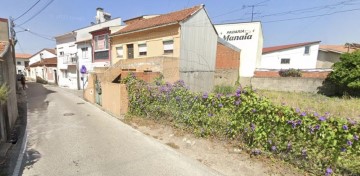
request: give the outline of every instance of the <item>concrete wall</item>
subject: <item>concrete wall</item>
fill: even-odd
[[[91,103],[95,104],[95,76],[97,76],[93,73],[89,74],[88,74],[87,80],[88,78],[88,85],[84,90],[83,96],[85,100],[89,101]]]
[[[115,65],[114,64],[112,68],[118,68],[122,69],[119,71],[127,71],[142,72],[147,71],[158,72],[162,73],[166,82],[174,82],[179,80],[180,78],[179,65],[179,59],[174,57],[165,57],[161,56],[159,57],[133,59],[129,59],[121,60]]]
[[[105,110],[109,112],[115,116],[120,117],[120,115],[123,115],[127,113],[128,109],[128,95],[126,89],[126,85],[124,84],[118,84],[112,83],[104,82],[101,84],[103,93],[102,96],[102,106]]]
[[[301,71],[302,76],[300,77],[305,78],[321,78],[325,79],[331,71]],[[267,78],[276,77],[281,77],[279,73],[279,71],[255,71],[255,77],[263,77]]]
[[[224,45],[221,43],[217,43],[217,47],[216,68],[214,80],[214,84],[217,85],[235,85],[235,84],[239,77],[240,57],[240,52]]]
[[[317,58],[316,68],[331,68],[333,64],[340,61],[340,53],[330,52],[323,51],[319,50],[318,59]]]
[[[287,69],[291,68],[298,69],[315,69],[316,67],[317,60],[319,48],[319,43],[310,45],[310,53],[308,54],[304,54],[305,48],[305,46],[299,47],[268,53],[263,54],[261,58],[261,65],[257,68],[270,69]],[[290,59],[290,63],[288,64],[281,64],[281,59]]]
[[[184,80],[185,84],[189,86],[190,90],[197,91],[212,91],[214,84],[215,67],[216,57],[216,50],[218,37],[214,28],[205,10],[206,9],[201,9],[195,14],[187,20],[181,24],[181,35],[180,58],[180,78]]]
[[[111,46],[112,54],[111,52],[112,59],[111,63],[116,64],[120,60],[124,60],[128,59],[127,52],[127,44],[133,44],[134,48],[134,59],[163,56],[166,57],[179,57],[180,50],[180,40],[179,27],[181,26],[177,25],[173,25],[144,31],[145,32],[138,32],[130,34],[125,35],[115,36],[111,38]],[[174,42],[174,49],[173,53],[169,54],[164,54],[164,50],[163,43],[164,40],[171,40],[171,38]],[[146,43],[147,47],[147,56],[140,56],[139,53],[138,43]],[[118,57],[116,51],[116,47],[120,47],[122,45],[124,56],[121,58]]]
[[[252,78],[251,81],[252,88],[265,90],[282,91],[307,92],[316,93],[319,91],[318,90],[323,84],[324,79],[318,78],[288,78],[283,77],[279,78]]]
[[[260,22],[250,22],[248,23],[242,23],[224,24],[214,25],[217,31],[219,36],[226,41],[237,47],[241,50],[241,57],[240,64],[241,62],[239,73],[241,77],[253,77],[255,69],[259,64],[262,52],[263,44],[262,26]]]

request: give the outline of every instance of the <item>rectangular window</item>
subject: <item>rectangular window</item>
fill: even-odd
[[[62,74],[63,72],[63,78],[68,78],[68,74],[67,70],[63,70]]]
[[[59,54],[59,56],[64,56],[64,52],[62,51],[60,51]]]
[[[310,46],[305,46],[304,54],[310,54]]]
[[[109,51],[98,51],[94,53],[94,60],[108,60],[109,58]]]
[[[21,65],[21,61],[20,63],[18,60],[17,65]]]
[[[18,74],[21,74],[23,72],[20,70],[18,70]]]
[[[285,58],[281,59],[281,64],[290,64],[290,59],[288,58]]]
[[[98,35],[100,36],[95,36],[95,50],[107,50],[108,48],[108,35]]]
[[[120,47],[116,47],[116,53],[118,58],[123,58],[123,48],[121,45]]]
[[[164,53],[165,54],[172,54],[174,49],[174,44],[173,40],[169,40],[167,41],[163,41]]]
[[[147,47],[146,43],[144,44],[138,44],[139,51],[139,55],[142,56],[146,56],[147,54]]]
[[[25,61],[24,63],[26,68],[27,67],[29,66],[29,61]]]
[[[85,48],[81,48],[82,52],[82,57],[83,59],[87,59],[88,57],[88,47],[83,47]]]

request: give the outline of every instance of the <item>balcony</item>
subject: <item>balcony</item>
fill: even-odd
[[[74,65],[76,65],[78,60],[77,56],[75,55],[67,55],[69,56],[64,56],[63,59],[63,64]]]

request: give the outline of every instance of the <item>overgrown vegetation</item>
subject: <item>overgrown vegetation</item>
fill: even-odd
[[[128,77],[126,81],[128,86],[131,114],[158,120],[166,120],[170,121],[178,127],[192,132],[203,137],[211,136],[229,138],[238,142],[253,155],[267,154],[279,157],[293,164],[316,174],[360,174],[360,144],[359,140],[360,130],[360,125],[351,119],[347,120],[332,117],[327,114],[311,113],[284,105],[275,105],[249,88],[238,88],[232,95],[226,95],[202,93],[202,94],[189,92],[182,81],[171,84],[167,83],[162,85],[150,84],[137,80],[133,77]]]
[[[295,108],[300,108],[305,110],[309,112],[316,112],[322,114],[328,113],[329,115],[334,116],[338,118],[342,118],[346,119],[347,117],[356,119],[360,119],[360,98],[333,97],[329,97],[324,95],[311,93],[299,92],[284,92],[276,91],[258,90],[258,93],[266,97],[275,104],[279,105],[283,104]]]
[[[333,66],[333,71],[329,74],[328,79],[330,81],[336,85],[339,91],[342,95],[344,95],[348,94],[352,96],[360,96],[360,50],[359,50],[352,53],[348,53],[342,54],[340,58],[340,62],[335,63]]]
[[[8,86],[6,84],[2,84],[0,87],[0,103],[2,103],[6,101],[7,99],[7,98],[9,91]]]
[[[36,82],[38,83],[45,84],[49,83],[47,81],[38,76],[36,76]]]
[[[301,71],[298,69],[294,69],[290,68],[292,69],[281,70],[279,71],[279,75],[282,77],[301,77],[302,75]]]
[[[216,85],[213,92],[217,94],[228,95],[226,94],[231,94],[237,89],[234,86],[224,85]]]

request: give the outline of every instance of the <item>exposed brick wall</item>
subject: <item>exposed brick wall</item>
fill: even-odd
[[[240,52],[239,52],[220,43],[219,44],[218,42],[217,47],[216,65],[215,68],[218,69],[239,69],[240,65]]]
[[[217,85],[235,85],[235,82],[238,80],[240,63],[240,52],[226,46],[221,43],[217,43],[217,52],[215,69],[214,84]]]
[[[305,78],[326,78],[330,71],[318,71],[310,72],[302,71],[302,77]],[[282,77],[279,75],[279,71],[255,71],[255,77],[261,78],[262,77],[266,78],[277,77]]]

